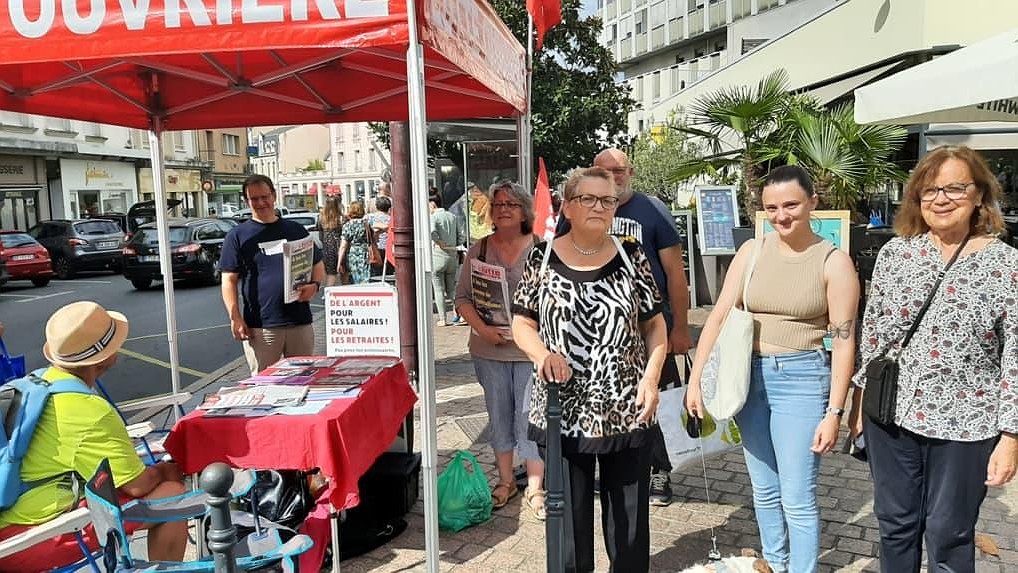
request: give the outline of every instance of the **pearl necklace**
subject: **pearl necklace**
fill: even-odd
[[[578,254],[585,256],[592,256],[598,253],[603,247],[605,242],[603,237],[601,243],[597,247],[590,249],[584,249],[577,245],[571,233],[569,236],[571,245]]]

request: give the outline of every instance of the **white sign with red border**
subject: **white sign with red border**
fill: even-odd
[[[384,284],[352,285],[326,288],[325,293],[325,318],[326,348],[328,356],[400,356],[399,320],[396,289]]]

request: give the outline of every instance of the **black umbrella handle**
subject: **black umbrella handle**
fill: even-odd
[[[547,424],[546,437],[547,445],[546,478],[547,483],[546,514],[547,572],[552,573],[564,573],[563,553],[565,500],[561,432],[562,409],[559,394],[559,382],[553,381],[547,384]]]

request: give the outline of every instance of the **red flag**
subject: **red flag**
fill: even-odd
[[[555,237],[556,224],[554,212],[552,206],[551,193],[543,158],[539,158],[539,172],[535,192],[534,215],[535,213],[534,233],[546,240],[551,240]]]
[[[527,9],[533,19],[535,29],[537,33],[536,38],[536,50],[541,50],[543,43],[543,38],[547,31],[562,22],[561,5],[561,0],[527,0]]]
[[[394,268],[396,264],[394,254],[394,231],[396,223],[395,214],[395,210],[392,210],[390,215],[388,235],[385,250],[384,257]]]

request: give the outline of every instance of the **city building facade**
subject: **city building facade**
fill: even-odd
[[[318,209],[321,196],[338,196],[345,206],[356,200],[363,201],[368,210],[372,209],[382,180],[389,168],[389,153],[375,137],[366,123],[290,126],[251,129],[251,141],[257,148],[257,154],[252,159],[252,170],[273,179],[279,191],[280,204],[289,208]]]

